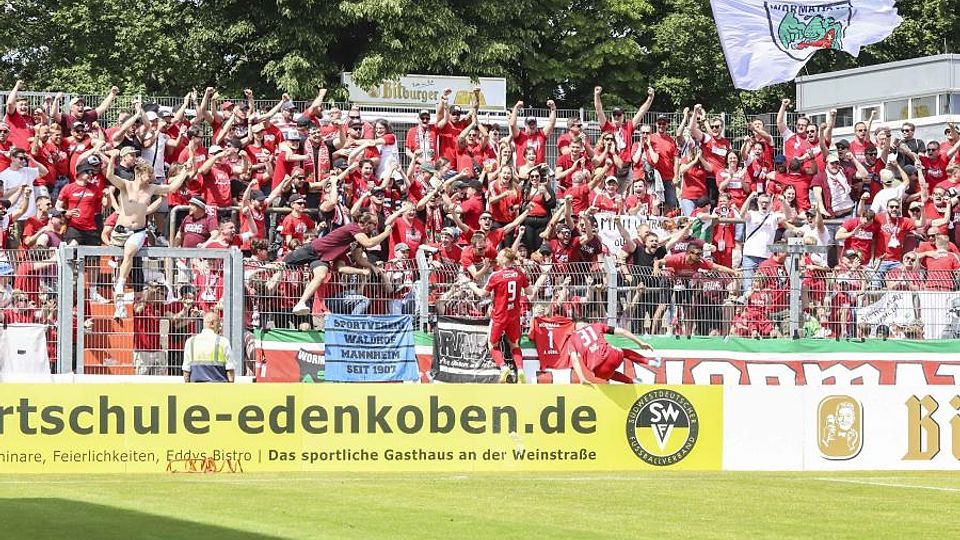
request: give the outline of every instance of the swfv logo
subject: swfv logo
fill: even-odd
[[[626,426],[626,435],[631,448],[640,459],[654,466],[667,466],[675,464],[687,457],[696,445],[699,429],[699,422],[697,414],[691,402],[680,393],[672,390],[653,390],[640,397],[629,410]]]

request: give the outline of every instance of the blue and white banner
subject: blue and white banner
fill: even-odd
[[[339,382],[382,382],[415,381],[420,378],[415,352],[412,319],[410,315],[361,316],[330,314],[327,319],[325,329],[325,380]]]

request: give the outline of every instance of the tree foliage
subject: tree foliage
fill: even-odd
[[[643,100],[650,84],[659,90],[655,109],[668,110],[700,102],[713,109],[744,107],[753,111],[774,109],[782,96],[792,94],[792,85],[783,84],[755,92],[736,92],[732,87],[707,0],[516,0],[512,2],[477,2],[473,0],[276,0],[270,3],[241,0],[13,0],[4,4],[4,17],[0,18],[0,40],[8,46],[0,61],[0,85],[9,86],[19,77],[32,89],[65,89],[77,92],[100,92],[116,83],[124,92],[180,95],[192,88],[213,85],[234,96],[243,88],[253,88],[258,95],[275,96],[284,91],[302,97],[312,96],[318,85],[335,88],[341,71],[353,71],[358,82],[369,85],[406,73],[506,77],[510,96],[535,105],[553,97],[561,107],[590,107],[593,86],[604,85],[605,103],[634,105]],[[904,22],[885,42],[866,48],[857,60],[843,53],[819,52],[807,66],[809,74],[951,51],[960,48],[960,0],[901,0],[897,5]]]

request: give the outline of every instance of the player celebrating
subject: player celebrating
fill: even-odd
[[[511,248],[505,248],[498,253],[496,262],[501,268],[492,274],[484,289],[480,289],[472,280],[468,285],[479,297],[493,296],[493,307],[488,344],[493,360],[501,370],[498,382],[505,383],[511,372],[510,367],[505,364],[504,356],[500,348],[501,338],[506,335],[511,351],[511,355],[517,372],[517,382],[523,383],[525,379],[522,367],[522,352],[520,348],[522,305],[520,299],[521,290],[529,297],[532,293],[532,288],[525,274],[514,266],[517,256]]]
[[[626,360],[639,364],[645,364],[651,367],[659,367],[659,361],[646,358],[634,350],[616,348],[606,341],[605,334],[612,334],[622,336],[636,343],[642,350],[653,351],[652,347],[626,329],[610,326],[604,323],[589,324],[578,321],[576,331],[571,334],[566,343],[562,357],[567,360],[582,383],[591,383],[596,384],[607,383],[611,380],[633,385],[633,380],[616,370]]]

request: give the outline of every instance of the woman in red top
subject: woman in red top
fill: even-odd
[[[681,209],[684,216],[691,216],[696,207],[696,201],[706,196],[708,192],[706,180],[710,166],[704,158],[702,150],[698,147],[690,154],[685,155],[681,160],[679,171],[682,178],[681,201]]]
[[[717,173],[716,177],[719,183],[718,187],[719,191],[728,193],[731,205],[739,209],[747,199],[750,189],[749,181],[746,168],[742,167],[740,156],[734,152],[728,152],[726,159],[726,169]]]
[[[548,185],[541,179],[541,168],[530,170],[524,186],[524,205],[529,207],[530,212],[526,220],[523,243],[529,251],[537,250],[542,242],[540,235],[546,228],[549,221],[552,210],[556,205],[555,195]]]
[[[514,170],[508,166],[499,169],[498,180],[490,185],[487,202],[496,227],[501,227],[514,220],[519,214],[519,206],[522,199],[522,194],[515,181]]]

